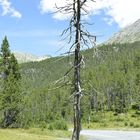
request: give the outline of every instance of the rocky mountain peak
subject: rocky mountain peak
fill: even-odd
[[[106,42],[104,43],[106,44],[121,43],[131,43],[136,41],[140,41],[140,19],[138,20],[132,24],[126,27],[117,33],[114,34],[112,38],[111,38]]]

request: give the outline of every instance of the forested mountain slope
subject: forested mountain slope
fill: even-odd
[[[83,93],[84,97],[82,103],[82,113],[83,119],[86,119],[87,115],[93,111],[108,110],[116,112],[117,114],[127,112],[132,108],[139,109],[140,103],[140,42],[136,42],[132,43],[124,44],[104,45],[99,47],[86,50],[82,52],[84,58],[84,62],[82,70],[82,77]],[[72,70],[70,72],[68,76],[63,76],[70,70],[72,66],[73,60],[72,56],[68,57],[57,57],[48,59],[40,62],[36,62],[26,63],[21,65],[21,70],[23,78],[23,86],[25,98],[25,102],[26,108],[23,112],[23,117],[26,118],[28,123],[34,121],[36,123],[42,121],[47,121],[62,117],[68,120],[72,120],[72,111],[71,107],[72,103],[70,99],[70,94],[72,94],[72,87],[71,87],[73,75]],[[32,121],[28,118],[35,118]]]
[[[140,54],[140,42],[134,42],[136,43],[126,44],[118,44],[108,45],[104,45],[100,47],[94,48],[87,50],[83,51],[82,54],[84,57],[84,68],[82,69],[83,73],[88,73],[88,70],[93,70],[100,66],[102,69],[103,65],[106,65],[108,70],[110,73],[112,68],[112,72],[118,69],[120,72],[123,66],[124,65],[128,65],[123,67],[125,67],[129,69],[130,65],[133,70],[135,61],[138,61]],[[73,63],[73,59],[72,56],[63,56],[59,57],[56,57],[52,58],[39,62],[35,62],[25,63],[21,65],[21,71],[24,78],[28,81],[30,81],[31,87],[37,88],[40,87],[45,87],[56,80],[64,76],[65,73],[71,68]]]

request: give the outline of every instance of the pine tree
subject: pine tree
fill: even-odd
[[[9,48],[9,44],[6,35],[2,43],[1,50],[1,62],[2,76],[5,80],[6,78],[9,74],[9,69],[8,71],[9,67],[9,60],[11,52],[10,52]]]
[[[17,117],[20,109],[19,110],[19,105],[21,97],[20,92],[20,83],[21,75],[20,75],[18,63],[13,53],[12,55],[9,48],[9,44],[7,38],[8,37],[5,37],[2,43],[1,52],[1,76],[3,80],[3,86],[1,96],[1,110],[3,111],[4,115],[3,121],[1,122],[1,126],[4,127],[13,127],[17,121]]]

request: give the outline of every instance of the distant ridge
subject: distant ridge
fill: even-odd
[[[123,44],[124,43],[132,43],[136,41],[140,41],[140,19],[138,20],[132,24],[124,28],[120,31],[119,32],[114,34],[113,37],[112,37],[106,42],[103,44],[108,44],[119,43]]]
[[[41,57],[39,57],[29,53],[17,52],[18,51],[14,52],[13,52],[19,63],[23,63],[30,62],[41,61],[49,58],[52,56],[46,56],[48,55]]]

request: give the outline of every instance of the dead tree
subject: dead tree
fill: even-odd
[[[71,42],[70,48],[68,52],[68,54],[70,54],[74,53],[74,66],[72,67],[74,70],[74,84],[73,82],[74,87],[74,91],[72,95],[73,95],[74,101],[73,110],[74,108],[74,127],[73,131],[72,140],[79,140],[80,133],[81,127],[81,107],[80,109],[81,100],[82,94],[83,96],[81,85],[81,80],[80,75],[81,65],[83,61],[83,58],[81,54],[80,53],[81,47],[85,46],[94,45],[95,45],[96,37],[92,35],[85,29],[84,29],[86,24],[88,24],[86,21],[82,20],[82,16],[84,16],[88,14],[88,9],[87,11],[86,3],[90,1],[94,2],[94,0],[66,0],[66,5],[62,7],[58,7],[56,4],[57,11],[55,12],[60,12],[64,14],[69,14],[69,15],[71,18],[69,23],[69,27],[62,32],[62,36],[66,36],[64,37],[64,41],[67,37],[69,45]],[[74,52],[73,50],[74,48]],[[70,70],[72,70],[71,68]],[[72,43],[73,42],[75,43]]]

